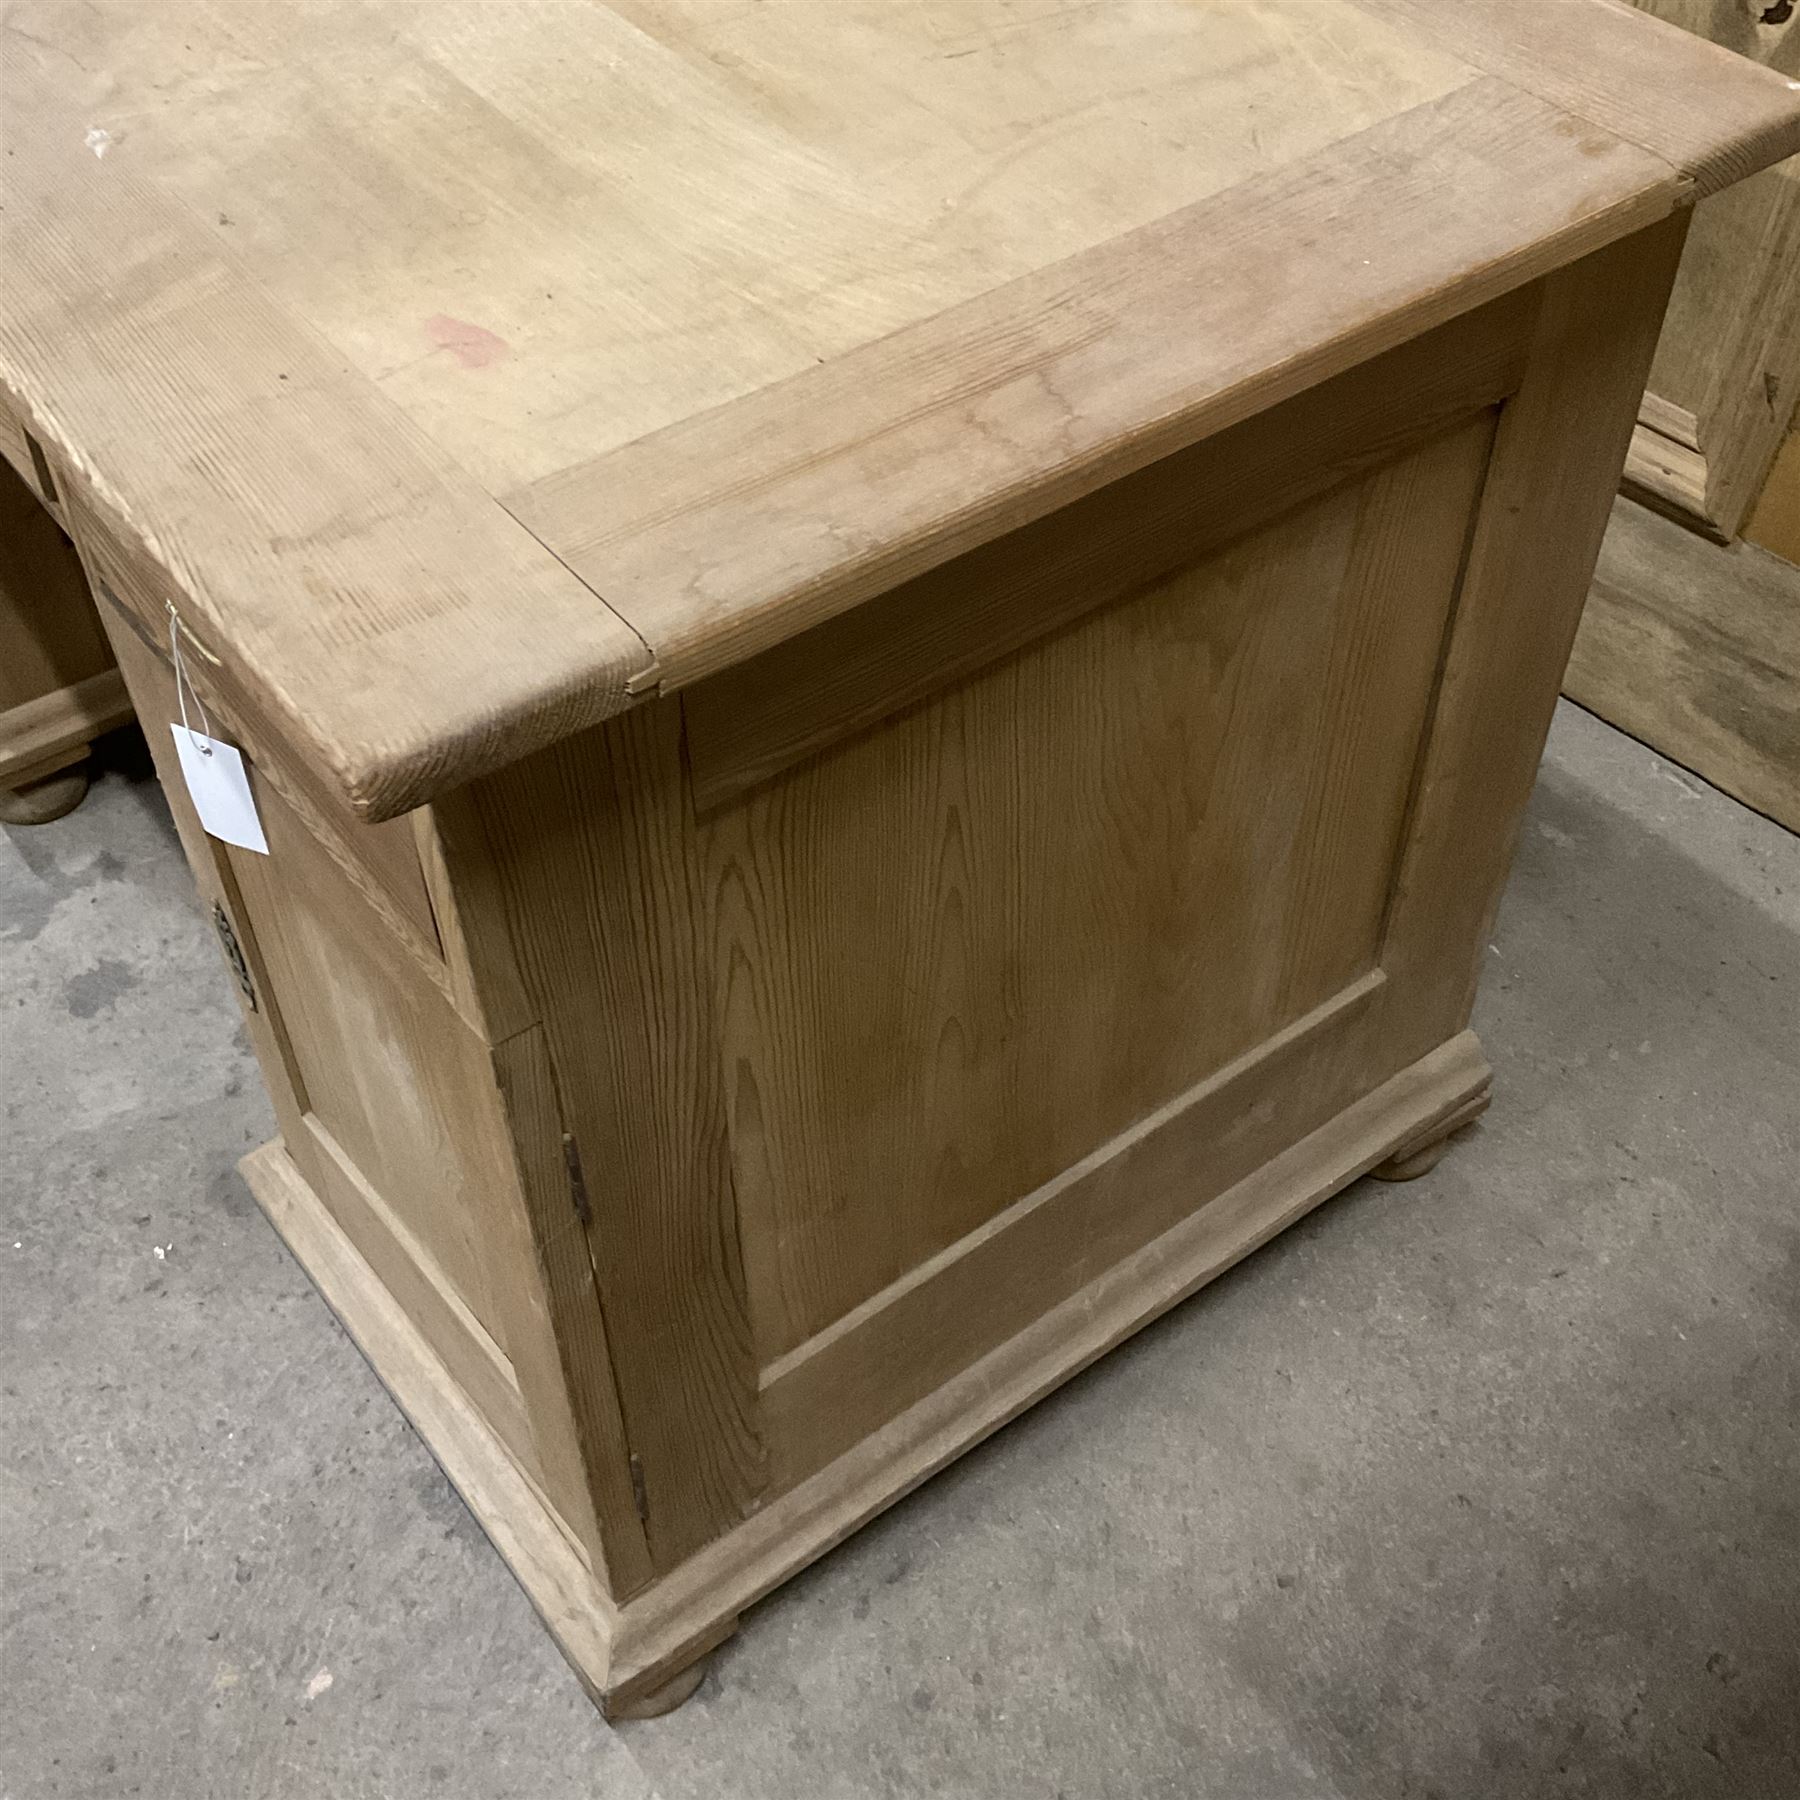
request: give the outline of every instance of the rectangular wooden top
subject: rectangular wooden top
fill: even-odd
[[[1607,0],[1158,0],[1034,6],[1015,0],[478,0],[13,0],[0,27],[0,384],[113,529],[164,572],[189,629],[252,706],[371,818],[387,817],[655,692],[691,682],[1800,148],[1796,85]]]

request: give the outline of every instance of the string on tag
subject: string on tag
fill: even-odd
[[[201,696],[193,687],[187,672],[182,650],[183,628],[174,604],[166,601],[169,620],[169,645],[182,727],[199,753],[209,757],[213,754],[211,739],[215,736]],[[204,728],[204,737],[195,733],[189,721],[187,699],[191,694]]]

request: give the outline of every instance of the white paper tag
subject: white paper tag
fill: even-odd
[[[228,843],[267,855],[268,848],[239,750],[233,746],[177,723],[171,726],[186,786],[203,828],[211,835]]]

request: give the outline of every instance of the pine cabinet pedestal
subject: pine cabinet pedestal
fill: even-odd
[[[205,7],[173,27],[119,1],[70,10],[8,55],[0,384],[48,456],[273,1095],[282,1136],[244,1165],[258,1199],[475,1510],[590,1690],[614,1716],[666,1709],[756,1599],[1120,1340],[1368,1171],[1408,1179],[1488,1103],[1489,1073],[1468,1021],[1489,931],[1621,467],[1693,199],[1800,145],[1800,107],[1784,81],[1600,0],[1162,4],[1019,17],[1001,6],[601,4],[256,11],[222,48]],[[212,732],[242,749],[268,853],[208,836],[175,764],[172,641]],[[102,107],[79,71],[124,70]]]

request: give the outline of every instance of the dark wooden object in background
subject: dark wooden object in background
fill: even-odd
[[[75,551],[59,525],[60,503],[40,450],[35,456],[24,432],[0,404],[0,823],[46,823],[78,804],[88,786],[85,765],[92,740],[131,718],[131,705],[100,626]]]

